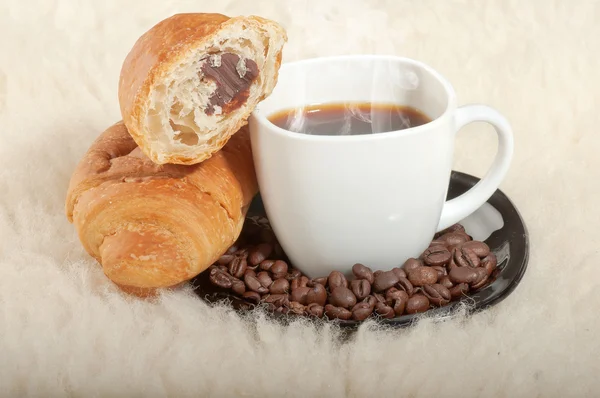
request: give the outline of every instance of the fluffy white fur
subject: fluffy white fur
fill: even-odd
[[[504,1],[342,1],[332,0],[210,1],[118,0],[96,1],[42,0],[35,2],[0,2],[0,218],[0,396],[207,397],[374,397],[579,397],[600,395],[599,359],[600,211],[599,102],[600,4],[593,0],[566,3],[558,0]],[[191,11],[217,11],[232,15],[254,13],[278,20],[288,29],[289,39],[283,61],[319,55],[363,52],[390,53],[418,58],[433,65],[451,80],[462,103],[483,102],[496,107],[510,119],[515,131],[516,149],[513,165],[502,187],[520,209],[532,234],[530,268],[518,289],[500,305],[476,315],[439,323],[426,320],[406,330],[383,330],[369,323],[348,341],[338,340],[338,330],[299,322],[283,328],[257,316],[243,320],[224,308],[210,308],[186,289],[149,303],[120,295],[82,249],[64,214],[65,193],[72,169],[97,134],[120,118],[116,90],[121,62],[137,37],[167,15]],[[481,176],[490,164],[496,141],[488,126],[474,124],[458,135],[455,168]]]
[[[149,149],[158,162],[164,163],[173,155],[202,159],[208,157],[223,144],[224,132],[235,132],[234,128],[246,113],[248,108],[256,105],[260,96],[265,92],[271,92],[275,84],[275,66],[277,55],[284,44],[285,39],[279,28],[270,23],[261,24],[250,19],[240,19],[223,28],[213,39],[190,52],[180,63],[176,65],[159,81],[151,89],[149,101],[143,112],[143,131],[147,132],[145,139]],[[220,66],[222,53],[234,54],[241,57],[236,68],[240,77],[246,76],[245,61],[249,59],[257,63],[259,74],[250,86],[248,99],[236,110],[222,115],[220,107],[215,107],[215,114],[207,115],[205,111],[210,99],[217,87],[214,81],[204,78],[201,67],[207,62],[216,67]],[[218,48],[218,53],[207,59],[207,53],[213,53]]]

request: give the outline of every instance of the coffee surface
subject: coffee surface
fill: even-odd
[[[271,115],[268,119],[275,125],[286,130],[304,134],[325,136],[344,135],[359,135],[390,132],[423,125],[431,121],[429,117],[415,108],[395,104],[371,103],[333,103],[309,105],[302,107],[282,110]]]

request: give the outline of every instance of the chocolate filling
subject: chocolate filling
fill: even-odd
[[[245,68],[245,74],[241,78],[237,66],[240,60],[240,56],[230,53],[220,54],[220,64],[213,64],[209,58],[202,67],[202,71],[206,77],[212,80],[216,83],[217,87],[215,91],[209,99],[209,103],[205,110],[206,115],[211,115],[215,113],[215,106],[221,107],[223,115],[240,107],[247,99],[249,95],[249,89],[253,81],[258,75],[258,68],[256,64],[253,60],[246,59],[244,62]]]

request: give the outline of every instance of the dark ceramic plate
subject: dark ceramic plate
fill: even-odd
[[[457,305],[466,300],[471,311],[481,310],[498,303],[512,293],[519,283],[526,270],[529,253],[529,241],[526,227],[517,209],[503,192],[497,190],[487,203],[471,215],[460,222],[474,239],[485,241],[498,258],[498,269],[495,280],[484,288],[446,306],[429,310],[425,314],[438,318],[450,315]],[[206,301],[213,303],[225,300],[242,313],[250,308],[248,304],[227,291],[214,286],[208,280],[208,272],[203,272],[192,283],[197,294]],[[452,172],[447,199],[458,196],[477,184],[479,178],[460,172]],[[261,198],[258,194],[249,208],[246,225],[266,217]],[[393,326],[406,326],[423,313],[414,315],[405,315],[390,319],[378,319],[381,323]],[[334,320],[342,327],[355,328],[362,322],[350,320],[348,321]],[[275,318],[286,319],[289,315],[273,314]]]

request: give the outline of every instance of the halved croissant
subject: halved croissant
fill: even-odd
[[[120,122],[107,129],[93,144],[78,165],[70,182],[66,203],[67,218],[74,224],[84,249],[101,263],[105,274],[114,282],[125,290],[142,295],[156,288],[175,286],[194,277],[214,263],[234,242],[240,234],[248,207],[258,188],[254,169],[248,129],[244,127],[234,135],[224,147],[203,163],[191,166],[173,165],[157,165],[144,155],[129,134],[124,124]]]
[[[208,158],[222,147],[232,135],[245,125],[250,114],[258,103],[271,93],[277,81],[283,46],[287,39],[285,30],[274,21],[255,16],[230,18],[220,14],[193,13],[189,14],[177,14],[158,23],[140,37],[123,63],[119,85],[119,99],[123,120],[130,133],[142,150],[154,163],[195,164]]]

